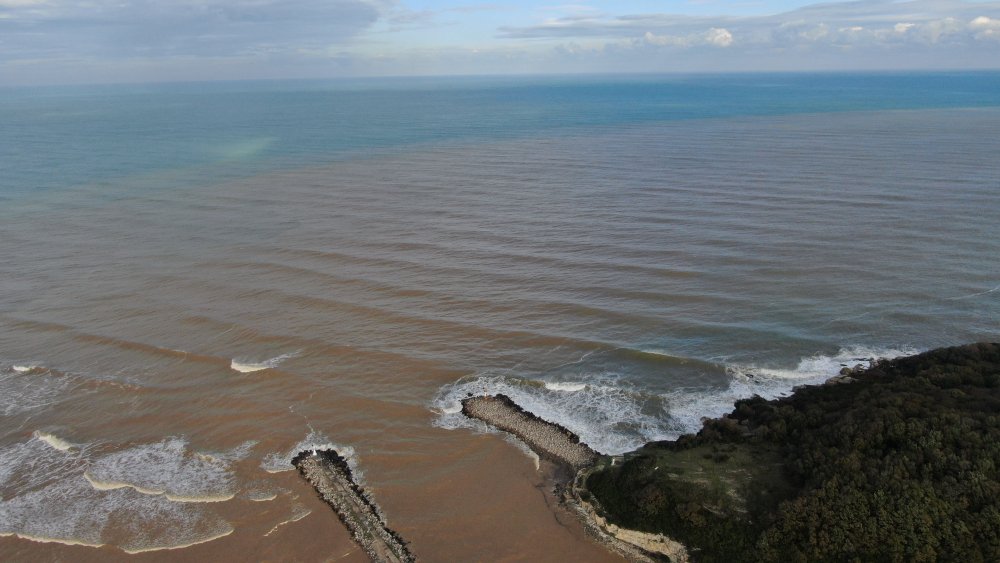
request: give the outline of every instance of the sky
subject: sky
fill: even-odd
[[[1000,68],[1000,0],[867,0],[819,3],[796,0],[638,0],[559,2],[448,0],[0,0],[0,86],[42,84],[417,75],[706,72],[954,69]]]

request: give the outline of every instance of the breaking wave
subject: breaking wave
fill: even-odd
[[[52,447],[44,439],[33,439],[0,448],[0,486],[4,491],[5,500],[0,500],[0,535],[13,536],[32,541],[94,547],[112,545],[128,553],[181,548],[219,538],[232,533],[233,527],[205,505],[173,502],[164,496],[141,494],[129,487],[94,489],[83,475],[94,462],[84,455],[90,448],[85,445],[74,448],[81,455],[71,455]],[[157,468],[150,465],[147,472],[155,472]]]
[[[68,451],[74,448],[74,444],[66,441],[50,433],[38,430],[33,433],[33,437],[47,444],[54,449],[61,451]]]
[[[167,499],[177,502],[220,502],[232,499],[236,494],[235,480],[230,466],[232,462],[246,456],[255,442],[248,442],[231,451],[214,455],[190,451],[184,438],[171,437],[158,443],[141,445],[111,453],[92,462],[84,474],[85,479],[96,489],[102,491],[129,488],[146,495],[164,495]]]
[[[481,375],[464,378],[443,388],[432,403],[439,415],[434,424],[446,428],[465,428],[482,429],[482,424],[471,420],[460,413],[460,401],[469,395],[502,394],[509,396],[522,407],[546,420],[560,424],[578,434],[582,440],[596,450],[605,453],[619,453],[631,450],[650,440],[665,439],[671,432],[663,403],[657,396],[645,393],[612,374],[599,374],[588,377],[581,375],[577,378],[588,382],[558,383],[546,382],[503,375]]]
[[[260,467],[269,473],[277,473],[295,470],[292,460],[299,452],[313,450],[334,450],[346,460],[351,469],[356,482],[360,484],[362,476],[357,464],[355,448],[335,444],[326,435],[311,429],[306,437],[293,446],[287,451],[267,454],[261,462]]]
[[[704,418],[713,418],[732,412],[734,401],[756,395],[771,399],[788,394],[798,385],[818,384],[838,374],[843,367],[869,366],[873,360],[915,354],[917,350],[905,348],[873,348],[856,346],[843,348],[833,355],[819,354],[803,358],[793,367],[742,365],[726,365],[727,381],[720,384],[679,388],[660,393],[649,392],[636,383],[611,373],[576,374],[575,381],[541,381],[509,375],[479,375],[466,377],[442,388],[431,404],[438,415],[434,425],[445,428],[465,428],[484,430],[484,425],[461,414],[461,400],[469,395],[506,394],[527,410],[547,420],[561,425],[579,435],[581,439],[597,451],[608,454],[618,454],[633,450],[649,441],[673,439],[682,434],[698,432]]]
[[[297,356],[301,351],[297,351],[278,356],[264,361],[254,361],[243,358],[232,358],[230,368],[235,371],[242,373],[251,373],[262,370],[275,368],[286,360]]]
[[[574,392],[583,390],[587,387],[587,383],[565,382],[546,382],[544,385],[546,389],[554,391]]]

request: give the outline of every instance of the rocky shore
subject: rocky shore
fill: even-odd
[[[1000,561],[1000,429],[996,415],[1000,410],[1000,343],[980,343],[934,350],[919,355],[847,368],[823,385],[797,387],[792,395],[771,401],[756,397],[740,400],[731,414],[706,421],[700,432],[671,441],[653,442],[622,456],[602,456],[585,445],[572,432],[523,410],[506,396],[469,397],[463,403],[463,413],[519,437],[540,456],[572,469],[574,477],[555,476],[564,506],[579,516],[589,531],[612,550],[633,561],[758,561],[763,562],[836,560],[933,561],[937,560]]]
[[[683,543],[692,559],[702,562],[869,561],[1000,561],[1000,423],[1000,343],[980,343],[933,350],[913,356],[872,362],[871,367],[848,368],[822,385],[796,387],[794,394],[773,400],[753,397],[737,401],[731,414],[705,421],[701,431],[674,441],[652,442],[611,462],[604,458],[578,478],[577,491],[597,508],[595,516],[614,526],[669,536]]]
[[[300,452],[291,462],[306,480],[311,483],[325,502],[331,506],[357,542],[373,561],[380,563],[409,563],[415,561],[404,540],[387,526],[381,511],[370,496],[354,480],[350,468],[345,459],[333,450],[312,450]]]
[[[557,424],[545,420],[523,409],[507,396],[500,394],[493,396],[479,396],[469,397],[462,401],[462,411],[465,415],[485,422],[491,426],[514,435],[524,442],[539,456],[571,470],[563,475],[556,475],[557,480],[561,477],[568,477],[568,482],[556,482],[564,506],[581,519],[589,533],[611,550],[634,562],[648,562],[670,560],[679,563],[688,561],[687,551],[683,545],[665,536],[627,529],[608,522],[591,503],[592,498],[585,490],[586,477],[599,460],[614,460],[598,453],[582,442],[577,435]]]

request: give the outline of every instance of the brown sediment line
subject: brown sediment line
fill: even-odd
[[[334,450],[312,450],[300,452],[293,458],[292,463],[304,477],[317,490],[324,501],[331,506],[357,542],[373,561],[381,563],[410,563],[416,560],[409,551],[404,540],[388,527],[380,510],[365,490],[356,484],[346,460]]]
[[[473,396],[462,400],[462,411],[466,416],[481,420],[494,427],[512,434],[522,440],[538,455],[572,470],[574,475],[566,480],[565,486],[557,486],[563,504],[583,522],[588,532],[609,549],[631,561],[644,563],[667,560],[679,563],[688,561],[688,555],[683,545],[667,537],[619,527],[608,522],[585,497],[590,497],[584,485],[588,476],[602,456],[580,441],[578,436],[562,426],[545,420],[523,409],[507,396],[500,394],[493,396]]]
[[[494,427],[514,435],[523,441],[540,456],[558,464],[567,465],[575,471],[592,465],[600,455],[580,440],[578,436],[562,426],[546,421],[523,409],[506,395],[499,394],[494,396],[474,396],[462,400],[462,413],[471,418],[481,420]]]

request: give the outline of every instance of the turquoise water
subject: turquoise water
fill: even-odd
[[[698,429],[701,417],[726,413],[735,399],[755,394],[773,397],[874,359],[1000,336],[1000,73],[942,73],[365,80],[0,90],[0,560],[129,558],[124,552],[184,547],[191,559],[224,560],[249,551],[277,559],[318,560],[354,545],[318,515],[325,507],[290,472],[291,454],[328,443],[357,454],[354,460],[418,555],[429,561],[478,560],[485,544],[508,560],[600,560],[585,541],[568,538],[523,472],[533,470],[522,457],[503,455],[456,411],[466,393],[506,393],[531,410],[572,430],[600,452],[615,453]],[[487,506],[465,501],[480,491],[482,474],[510,488]],[[522,521],[545,541],[523,542]]]
[[[695,119],[901,109],[990,107],[1000,104],[1000,72],[918,74],[773,74],[623,77],[366,79],[325,82],[247,82],[0,89],[0,122],[5,126],[0,141],[0,197],[10,199],[163,171],[197,173],[200,178],[245,175],[271,169],[363,155],[374,150],[398,149],[422,143],[477,142],[543,134],[569,134],[580,129]]]

